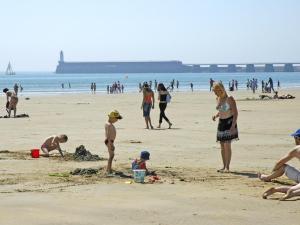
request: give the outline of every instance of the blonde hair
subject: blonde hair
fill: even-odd
[[[222,91],[225,97],[226,96],[227,97],[228,96],[226,91],[222,83],[218,82],[214,82],[213,85],[212,89],[214,90],[212,91],[218,90]],[[220,98],[220,96],[217,97]]]

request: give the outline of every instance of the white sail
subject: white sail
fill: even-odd
[[[6,70],[6,75],[15,75],[15,73],[12,69],[10,61],[9,63]]]

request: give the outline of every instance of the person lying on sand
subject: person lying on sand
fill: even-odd
[[[64,156],[60,147],[60,143],[64,143],[67,142],[68,138],[67,135],[63,134],[61,135],[54,135],[47,138],[43,144],[42,143],[41,150],[43,151],[45,155],[43,156],[48,157],[49,157],[49,152],[54,150],[58,150],[62,157],[64,157]]]
[[[273,169],[273,173],[269,175],[262,174],[258,173],[258,178],[263,181],[268,182],[285,174],[289,179],[293,180],[298,184],[294,186],[286,186],[274,188],[274,186],[263,193],[263,197],[265,200],[268,196],[273,194],[277,192],[286,193],[281,199],[284,200],[294,196],[300,195],[300,171],[297,169],[287,164],[286,163],[291,160],[291,159],[296,158],[300,159],[300,129],[299,129],[294,133],[290,135],[294,137],[296,146],[285,156],[276,163]]]
[[[286,95],[277,96],[278,99],[293,99],[296,97],[289,94],[288,94]],[[274,94],[274,98],[275,100],[275,96]]]
[[[259,97],[261,100],[268,99],[293,99],[296,97],[291,95],[290,94],[278,96],[278,92],[276,91],[275,90],[275,95],[273,97],[268,95],[262,94],[264,95],[259,95]]]

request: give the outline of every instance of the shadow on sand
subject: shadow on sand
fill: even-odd
[[[240,172],[234,171],[232,172],[231,173],[231,174],[243,176],[247,176],[249,178],[258,178],[258,177],[257,173],[247,172]]]

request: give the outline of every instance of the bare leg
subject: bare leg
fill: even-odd
[[[41,147],[42,152],[43,150],[44,155],[42,156],[49,157],[49,153],[48,149],[47,149],[43,147]]]
[[[298,185],[292,186],[291,189],[290,187],[286,193],[286,195],[285,195],[279,200],[285,200],[295,196],[300,196],[300,184],[296,184]]]
[[[14,117],[16,117],[16,113],[17,109],[15,106],[14,113]]]
[[[266,175],[258,173],[258,178],[263,181],[268,182],[269,182],[273,179],[274,179],[283,175],[285,171],[285,166],[282,167],[275,171],[271,174],[270,175]]]
[[[146,129],[149,129],[148,121],[148,117],[145,117]]]
[[[223,172],[225,168],[225,150],[224,143],[222,142],[220,143],[221,149],[221,153],[223,164],[223,168],[218,170],[218,172]]]
[[[12,116],[11,115],[11,107],[9,107],[8,112],[8,117]]]
[[[277,192],[283,193],[287,193],[287,191],[292,187],[288,186],[280,186],[282,187],[278,187],[274,188],[275,187],[270,188],[266,191],[262,194],[264,195],[262,195],[263,199],[267,199],[267,197]]]
[[[114,156],[114,150],[110,150],[109,148],[108,153],[109,151],[109,157],[107,167],[107,174],[113,173],[112,172],[112,163]]]
[[[231,154],[232,156],[231,146],[231,142],[226,142],[225,144],[224,142],[225,158],[225,168],[226,172],[229,172],[230,170]]]
[[[149,117],[148,119],[150,126],[151,129],[153,129],[152,123],[151,122],[151,118]]]

